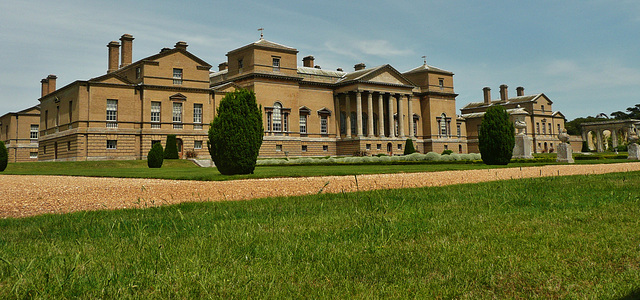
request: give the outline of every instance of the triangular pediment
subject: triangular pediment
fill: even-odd
[[[367,74],[361,78],[361,81],[365,81],[375,83],[379,83],[397,85],[408,85],[413,86],[414,84],[406,78],[399,72],[390,65],[385,65]]]
[[[235,91],[240,89],[241,87],[236,84],[232,82],[230,82],[224,84],[212,87],[213,90],[218,93],[224,93],[235,92]]]
[[[170,100],[175,101],[186,101],[187,97],[180,93],[178,93],[169,97]]]

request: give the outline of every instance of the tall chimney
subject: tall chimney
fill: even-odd
[[[41,97],[43,97],[49,93],[48,88],[48,80],[46,79],[42,79],[41,82]]]
[[[487,105],[491,104],[491,88],[489,87],[485,87],[483,88],[484,100],[484,104],[488,104]]]
[[[366,65],[363,63],[358,63],[360,64],[356,64],[354,67],[355,71],[357,71],[362,70],[366,68]]]
[[[227,69],[228,67],[228,63],[226,62],[222,62],[224,63],[221,63],[218,65],[219,71],[222,71]]]
[[[518,98],[519,97],[524,96],[524,87],[520,87],[522,86],[516,88]]]
[[[178,49],[185,50],[187,49],[188,45],[187,43],[183,41],[180,41],[176,43],[174,47]]]
[[[56,90],[56,82],[57,76],[55,75],[48,75],[47,79],[48,83],[48,95]]]
[[[120,43],[116,41],[112,41],[107,45],[108,49],[108,69],[107,73],[110,73],[117,70],[118,69],[119,53]]]
[[[313,68],[314,66],[314,59],[316,59],[312,56],[310,55],[303,58],[303,66],[306,67]]]
[[[127,34],[123,34],[120,39],[122,45],[121,52],[121,63],[120,68],[125,67],[131,64],[132,62],[132,43],[134,39],[133,35]]]
[[[508,98],[508,86],[506,84],[502,84],[501,86],[500,84],[500,93],[501,101],[506,101]]]

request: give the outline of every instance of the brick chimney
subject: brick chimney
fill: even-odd
[[[303,66],[306,67],[313,68],[314,66],[314,62],[315,58],[312,56],[310,55],[303,58]]]
[[[185,50],[185,52],[188,46],[188,44],[187,43],[183,41],[180,41],[176,43],[174,47],[181,50]]]
[[[501,101],[506,101],[508,98],[508,86],[506,84],[502,84],[501,86],[500,84],[500,95]]]
[[[360,64],[356,64],[354,67],[355,71],[357,71],[362,70],[366,68],[366,65],[363,63],[358,63]]]
[[[48,80],[46,79],[42,79],[41,82],[41,97],[43,97],[48,94]]]
[[[56,82],[57,76],[55,75],[48,75],[47,79],[48,83],[48,95],[56,90]]]
[[[485,104],[489,105],[491,102],[491,88],[489,87],[485,87],[483,88],[484,100],[484,104]]]
[[[134,39],[133,35],[127,34],[123,34],[120,39],[122,47],[121,50],[121,63],[120,68],[125,67],[131,64],[132,62],[132,43]]]
[[[228,68],[228,63],[226,62],[222,62],[224,63],[221,63],[218,65],[219,71],[227,70]]]
[[[110,73],[117,70],[118,69],[119,53],[120,43],[116,41],[112,41],[107,45],[108,49],[108,68],[107,73]]]
[[[520,87],[522,86],[516,88],[518,98],[519,97],[524,96],[524,87]]]

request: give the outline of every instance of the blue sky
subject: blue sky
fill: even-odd
[[[40,95],[40,80],[50,74],[58,75],[58,88],[77,80],[84,80],[104,74],[107,68],[107,43],[127,33],[134,35],[133,61],[155,54],[163,47],[172,47],[178,41],[186,41],[191,52],[216,67],[225,60],[228,51],[257,40],[259,36],[258,28],[263,27],[266,39],[297,48],[299,59],[312,54],[323,69],[353,69],[353,65],[362,62],[369,67],[388,64],[403,72],[423,64],[421,56],[427,56],[427,63],[453,72],[458,109],[470,102],[482,101],[482,87],[491,86],[493,98],[497,98],[499,84],[508,84],[510,95],[515,95],[516,86],[524,86],[526,94],[545,93],[554,103],[553,109],[562,111],[568,119],[626,109],[640,102],[640,1],[569,0],[563,1],[416,1],[404,0],[382,1],[249,1],[118,1],[24,1],[0,2],[0,115],[35,105]]]

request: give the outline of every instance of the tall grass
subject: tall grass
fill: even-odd
[[[453,298],[476,299],[505,298],[616,298],[632,294],[640,288],[640,196],[640,172],[614,174],[527,179],[432,188],[410,189],[263,199],[239,202],[193,203],[145,209],[78,213],[0,220],[0,298],[281,298]]]

